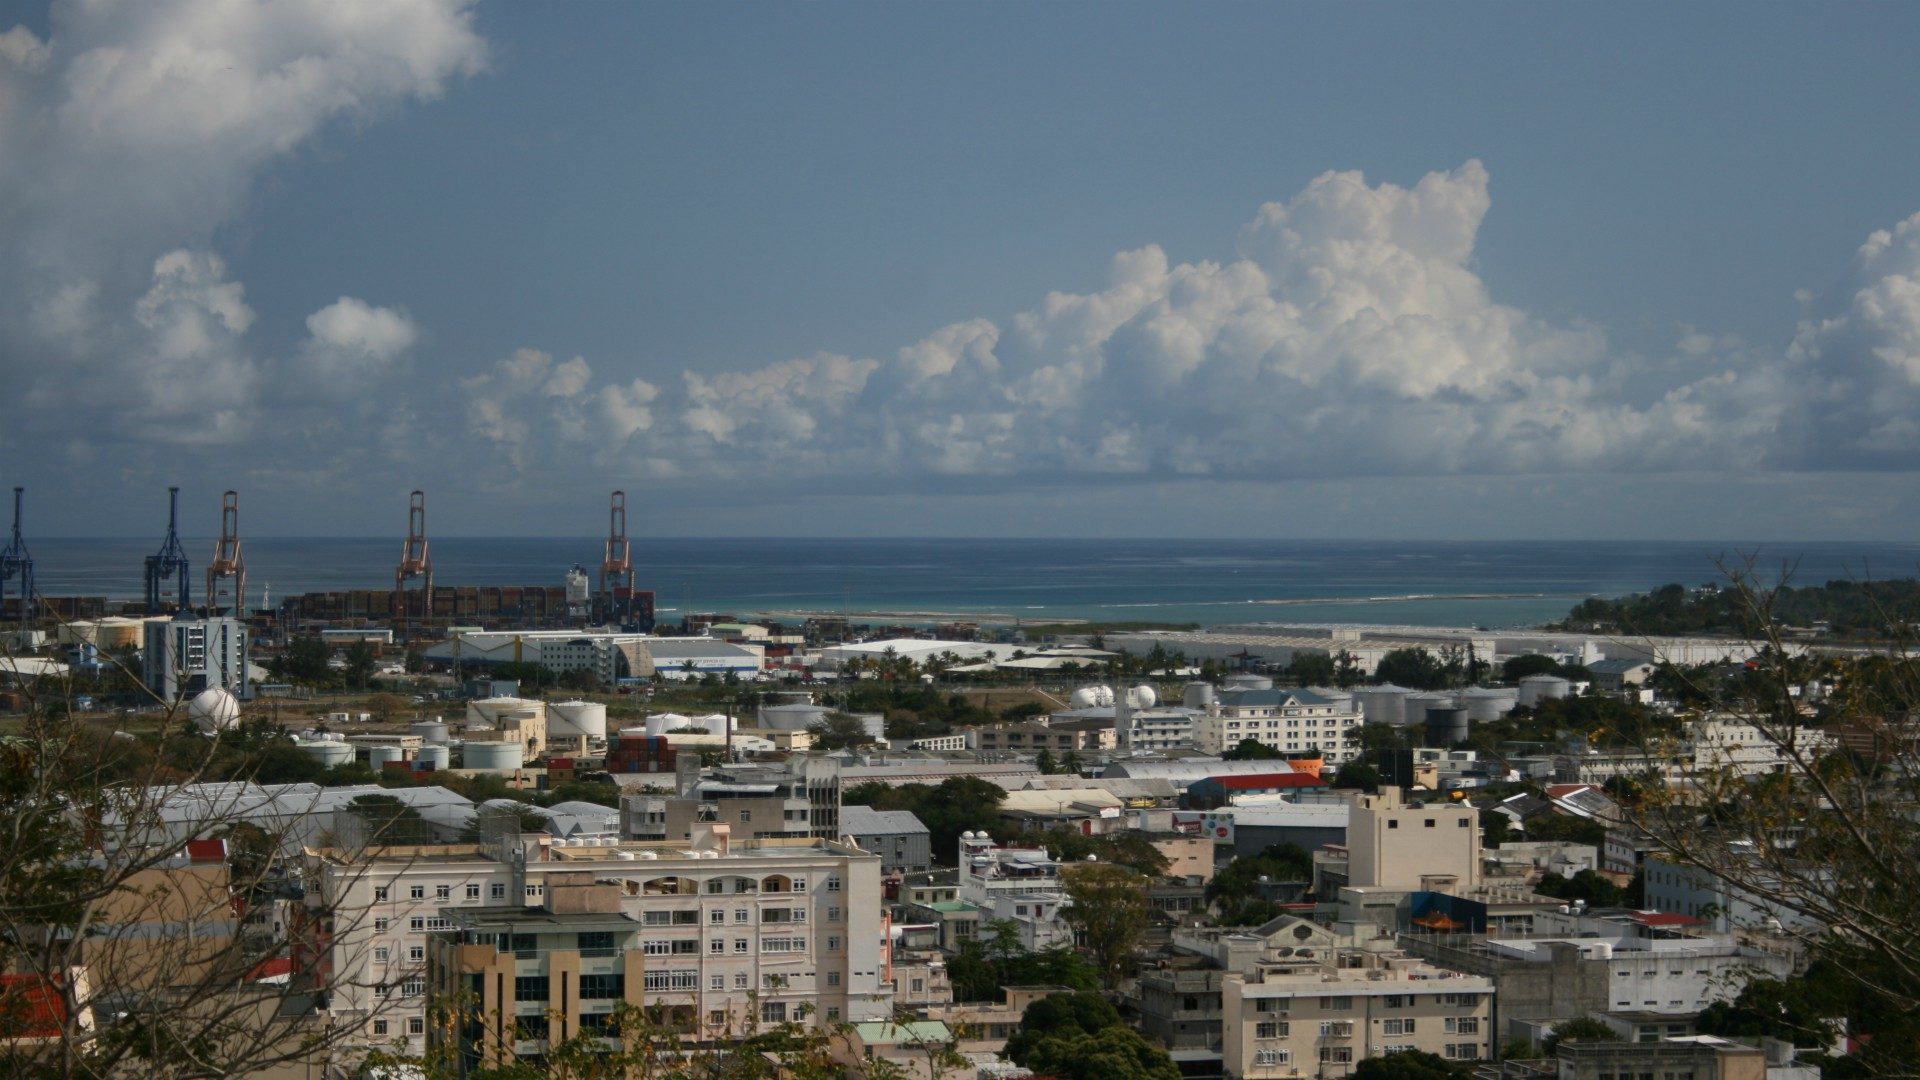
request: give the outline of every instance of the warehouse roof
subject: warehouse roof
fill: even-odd
[[[842,805],[840,819],[840,832],[845,835],[859,836],[864,835],[925,834],[929,829],[909,810],[876,810],[870,807],[855,805]]]

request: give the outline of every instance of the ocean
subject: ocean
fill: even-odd
[[[1210,625],[1251,622],[1530,626],[1559,618],[1587,596],[1619,596],[1673,582],[1693,585],[1723,579],[1715,560],[1751,556],[1773,578],[1791,565],[1795,583],[1916,576],[1920,543],[1493,542],[1267,541],[1236,540],[634,539],[639,587],[654,589],[662,617],[697,611],[769,616],[809,612],[900,613],[900,621],[933,622],[941,617],[1168,622]],[[399,538],[255,538],[245,539],[250,603],[302,592],[391,587]],[[560,584],[571,565],[599,566],[598,539],[435,537],[431,545],[437,584]],[[141,595],[143,558],[159,548],[158,540],[32,538],[41,593],[133,599]],[[185,539],[199,599],[211,538]]]

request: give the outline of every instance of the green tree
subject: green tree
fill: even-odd
[[[1181,1073],[1165,1049],[1148,1041],[1137,1031],[1129,1027],[1112,1027],[1096,1033],[1069,1033],[1039,1042],[1027,1053],[1027,1064],[1037,1075],[1066,1080],[1181,1080]]]
[[[1331,787],[1337,789],[1357,789],[1372,793],[1377,793],[1382,782],[1381,774],[1374,766],[1358,761],[1353,761],[1342,765],[1337,770]]]
[[[1501,670],[1502,679],[1508,683],[1517,683],[1523,678],[1534,675],[1557,673],[1562,666],[1554,658],[1536,653],[1530,653],[1513,657],[1503,662]]]
[[[1284,759],[1286,755],[1280,750],[1252,738],[1246,738],[1234,747],[1223,752],[1221,756],[1223,760],[1277,760]]]
[[[856,748],[876,742],[862,721],[852,715],[837,711],[828,713],[809,727],[816,749],[827,751]]]
[[[1452,681],[1445,663],[1426,649],[1417,647],[1390,650],[1383,655],[1375,670],[1375,677],[1378,681],[1424,690],[1442,689]]]
[[[1042,748],[1036,757],[1036,767],[1042,775],[1051,775],[1059,772],[1060,768],[1050,749]]]
[[[1333,656],[1323,652],[1301,651],[1295,653],[1286,670],[1286,677],[1300,686],[1323,686],[1332,684],[1336,678],[1336,666]]]
[[[1104,973],[1108,987],[1117,985],[1125,965],[1144,938],[1149,912],[1145,891],[1149,880],[1131,868],[1103,863],[1080,863],[1066,866],[1061,873],[1062,884],[1072,902],[1061,915],[1078,930],[1081,943]]]
[[[1461,1080],[1469,1074],[1464,1068],[1429,1052],[1414,1050],[1405,1050],[1377,1057],[1370,1057],[1360,1062],[1351,1075],[1352,1080]]]
[[[364,689],[368,687],[377,665],[377,653],[373,645],[364,639],[351,642],[344,652],[344,672],[349,686],[355,689]]]
[[[1553,1027],[1543,1042],[1543,1049],[1547,1057],[1552,1057],[1562,1041],[1616,1041],[1620,1037],[1613,1029],[1601,1021],[1586,1017],[1581,1017],[1564,1022]]]
[[[1023,1012],[1017,1031],[1006,1041],[1005,1054],[1016,1064],[1026,1066],[1031,1052],[1041,1042],[1069,1035],[1094,1034],[1122,1025],[1118,1012],[1101,994],[1089,992],[1049,994],[1032,1001]]]

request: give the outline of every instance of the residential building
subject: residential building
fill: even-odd
[[[1345,1077],[1364,1060],[1406,1050],[1424,1051],[1451,1061],[1470,1062],[1492,1057],[1497,1049],[1492,1023],[1495,988],[1492,979],[1464,975],[1402,957],[1364,968],[1262,966],[1251,976],[1233,971],[1222,982],[1223,1072],[1231,1080],[1263,1080],[1287,1077]]]
[[[153,694],[168,703],[191,697],[207,689],[223,689],[244,701],[253,696],[247,662],[248,631],[245,623],[232,617],[151,619],[145,623],[142,659],[142,681]]]
[[[699,775],[695,757],[680,758],[686,771],[676,775],[676,795],[628,795],[621,798],[621,836],[638,840],[686,840],[701,823],[727,823],[741,838],[804,837],[835,840],[844,834],[840,820],[841,779],[839,762],[829,757],[797,755],[776,766],[725,766]]]
[[[1405,801],[1399,788],[1383,788],[1379,794],[1355,796],[1351,805],[1347,832],[1348,886],[1448,892],[1477,886],[1481,868],[1481,836],[1477,811],[1466,803]]]
[[[1724,771],[1746,776],[1790,771],[1794,766],[1795,756],[1807,761],[1816,760],[1835,748],[1837,741],[1829,732],[1815,727],[1763,728],[1750,718],[1728,713],[1715,713],[1686,724],[1683,730],[1684,741],[1692,753],[1695,769],[1702,773]]]
[[[1219,691],[1205,716],[1195,721],[1193,742],[1196,749],[1205,754],[1217,754],[1234,748],[1249,739],[1287,754],[1321,759],[1328,766],[1337,767],[1359,755],[1359,741],[1348,733],[1364,721],[1359,711],[1350,705],[1305,689],[1230,688]]]
[[[979,923],[1007,920],[1016,925],[1021,945],[1030,951],[1073,941],[1071,930],[1060,914],[1071,902],[1059,878],[1062,865],[1043,849],[1001,848],[984,832],[961,834],[958,866],[958,899],[977,908]]]
[[[336,1024],[352,1025],[369,1042],[401,1040],[416,1053],[425,1049],[427,956],[431,935],[455,929],[468,910],[547,909],[547,888],[588,887],[592,903],[603,905],[606,886],[619,893],[619,912],[640,927],[641,1005],[691,1009],[702,1039],[711,1031],[715,1010],[741,1023],[749,994],[757,996],[763,1018],[791,1018],[809,1002],[823,1021],[883,1019],[891,1015],[891,988],[884,975],[888,947],[880,905],[880,858],[837,841],[795,837],[734,842],[727,825],[703,824],[689,840],[655,844],[593,839],[559,840],[545,834],[507,834],[485,844],[391,847],[362,852],[328,849],[309,850],[310,917],[302,966]],[[467,952],[461,964],[502,964],[503,960]],[[518,998],[496,992],[488,1001],[518,1007]],[[566,989],[544,989],[549,1004]],[[554,934],[584,932],[555,925]],[[564,904],[550,914],[576,914]]]

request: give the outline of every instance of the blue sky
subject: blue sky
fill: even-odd
[[[428,488],[443,532],[591,533],[612,486],[636,493],[641,533],[1886,538],[1917,526],[1920,296],[1920,140],[1910,136],[1919,10],[1891,5],[831,5],[284,3],[235,19],[188,0],[90,7],[0,4],[1,226],[21,237],[0,266],[0,368],[23,419],[0,430],[0,484],[26,483],[43,534],[152,532],[117,507],[175,482],[208,506],[237,486],[260,532],[382,534],[404,519],[404,491]]]

